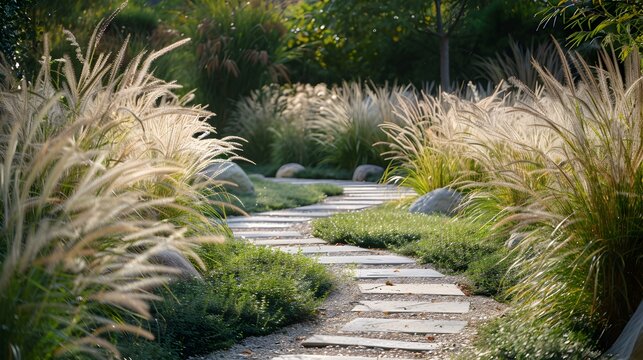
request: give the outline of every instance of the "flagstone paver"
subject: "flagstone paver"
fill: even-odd
[[[361,210],[369,207],[372,205],[356,205],[354,204],[350,205],[346,205],[328,204],[330,205],[322,204],[316,205],[309,205],[296,208],[293,210],[302,211],[317,211],[321,210],[332,211],[342,211],[357,210]]]
[[[364,205],[368,206],[377,205],[384,203],[384,200],[372,200],[358,199],[360,198],[354,199],[349,198],[347,199],[335,199],[329,200],[324,202],[324,204],[335,205],[343,204],[348,205]]]
[[[303,217],[314,218],[327,217],[335,214],[338,211],[301,211],[293,209],[291,210],[279,210],[267,212],[262,213],[263,216],[288,217]]]
[[[235,222],[231,223],[227,223],[230,229],[256,229],[260,228],[265,229],[281,229],[288,228],[292,227],[292,223],[288,223],[266,222],[262,223],[258,222]]]
[[[233,231],[233,235],[236,237],[245,238],[254,238],[252,239],[261,238],[300,238],[304,235],[296,231]]]
[[[272,360],[412,360],[410,359],[397,358],[379,357],[373,357],[351,356],[340,356],[318,355],[309,355],[304,354],[300,355],[282,355],[277,357],[273,357]]]
[[[419,301],[361,301],[351,310],[354,312],[374,312],[397,313],[406,313],[410,312],[425,313],[467,313],[470,308],[470,302],[441,302]]]
[[[423,334],[430,333],[456,333],[461,331],[467,323],[466,321],[450,320],[426,320],[404,319],[391,319],[369,318],[358,318],[351,321],[342,327],[341,331],[348,332],[395,332]]]
[[[350,246],[348,245],[344,246],[330,245],[322,245],[318,246],[307,246],[279,247],[278,249],[285,252],[292,253],[312,254],[319,253],[333,253],[356,252],[367,252],[371,251],[371,250],[354,246]]]
[[[324,264],[361,264],[384,265],[411,264],[416,262],[414,260],[406,257],[394,255],[360,255],[356,256],[322,256],[318,258],[318,262]]]
[[[278,246],[300,245],[323,244],[327,244],[324,240],[317,238],[302,238],[298,239],[289,238],[287,239],[279,239],[257,240],[248,240],[253,244],[261,246]]]
[[[422,283],[402,284],[380,283],[374,284],[358,284],[360,291],[367,294],[414,294],[437,295],[449,295],[464,296],[465,294],[454,284],[430,284]]]
[[[302,344],[305,347],[320,347],[336,345],[351,346],[358,346],[391,349],[399,349],[413,351],[427,351],[436,349],[438,346],[437,344],[429,343],[412,342],[370,338],[345,336],[321,335],[313,335],[313,336],[303,341]]]
[[[410,269],[402,268],[398,269],[392,268],[386,269],[353,269],[351,272],[354,277],[360,279],[394,278],[437,278],[444,277],[444,275],[432,269]]]
[[[236,217],[228,218],[227,221],[228,224],[235,223],[254,223],[252,222],[263,223],[273,222],[282,223],[301,223],[312,220],[310,217],[289,217],[285,216],[281,217],[277,216],[250,216],[246,217]]]

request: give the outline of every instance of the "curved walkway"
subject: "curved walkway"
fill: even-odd
[[[320,239],[310,236],[309,220],[347,211],[356,211],[372,207],[387,201],[415,195],[412,190],[388,185],[342,181],[291,179],[273,179],[277,181],[299,184],[318,183],[333,183],[344,187],[344,195],[326,199],[323,203],[291,209],[266,212],[246,217],[234,217],[227,220],[236,237],[263,246],[271,246],[283,251],[314,256],[320,263],[325,264],[338,274],[345,274],[348,279],[336,295],[332,295],[320,311],[321,320],[314,326],[305,327],[291,334],[286,329],[283,335],[274,338],[274,346],[263,343],[253,345],[250,339],[239,346],[245,350],[233,349],[214,358],[238,358],[284,360],[323,360],[327,359],[350,360],[432,358],[441,359],[469,344],[471,337],[470,323],[485,320],[491,309],[492,316],[498,315],[502,307],[489,298],[466,296],[457,282],[459,278],[446,276],[429,267],[417,265],[413,259],[383,251],[344,245],[331,245]],[[486,308],[484,316],[475,316],[475,308]]]

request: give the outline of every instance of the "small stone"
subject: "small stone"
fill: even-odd
[[[463,200],[463,196],[457,191],[446,188],[441,188],[432,191],[418,198],[409,208],[409,212],[413,213],[436,214],[441,214],[450,216],[455,215]]]
[[[382,176],[384,172],[384,168],[376,165],[364,164],[366,165],[359,165],[354,171],[352,179],[354,181],[366,181],[377,182]]]
[[[224,182],[223,187],[232,192],[244,194],[254,194],[255,191],[253,183],[241,167],[233,162],[226,161],[224,162],[217,162],[210,165],[200,174],[212,180]]]
[[[296,163],[289,163],[282,165],[278,170],[275,176],[277,178],[290,178],[295,177],[296,174],[305,170],[305,168],[303,165]]]

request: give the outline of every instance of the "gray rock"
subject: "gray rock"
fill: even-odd
[[[607,354],[613,356],[613,359],[624,360],[628,359],[631,360],[641,359],[641,355],[643,354],[643,301],[641,301],[637,309],[628,322],[620,335],[612,346],[607,352]]]
[[[354,181],[378,181],[382,176],[384,172],[384,168],[376,165],[364,164],[366,165],[359,165],[354,171],[352,179]]]
[[[278,170],[275,177],[278,178],[292,178],[298,173],[306,169],[305,168],[305,167],[300,164],[296,163],[289,163],[281,166]]]
[[[232,162],[217,162],[219,163],[214,163],[209,166],[203,171],[203,175],[211,179],[225,182],[224,187],[232,192],[244,194],[254,194],[255,192],[254,185],[250,179],[240,166]]]
[[[419,198],[410,206],[409,211],[413,213],[435,214],[454,215],[458,210],[458,208],[462,202],[463,196],[457,191],[446,188],[439,188],[424,195]]]
[[[202,276],[194,267],[184,256],[177,252],[173,250],[164,250],[155,255],[150,258],[150,262],[154,264],[166,266],[175,268],[180,270],[178,277],[181,279],[188,280],[197,279],[201,280]]]
[[[527,234],[528,233],[520,232],[515,232],[511,233],[508,240],[506,241],[505,246],[510,249],[514,248],[518,245],[526,238]]]

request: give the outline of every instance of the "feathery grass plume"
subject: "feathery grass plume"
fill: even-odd
[[[514,131],[496,151],[509,151],[512,161],[506,156],[489,157],[489,162],[479,159],[484,167],[503,175],[494,180],[491,186],[511,189],[524,195],[520,201],[505,209],[509,214],[503,219],[517,231],[526,231],[530,234],[518,245],[519,259],[513,266],[520,271],[523,279],[512,290],[522,322],[543,322],[554,329],[570,325],[594,332],[606,348],[616,337],[643,298],[643,225],[643,84],[638,53],[633,55],[625,61],[623,74],[617,60],[605,52],[598,67],[591,67],[577,55],[572,57],[573,65],[564,65],[566,82],[562,83],[540,66],[535,65],[544,86],[543,96],[527,92],[527,101],[514,110],[534,120],[530,137],[520,136]],[[518,162],[526,165],[514,166]]]
[[[40,73],[34,84],[18,83],[9,78],[0,96],[0,193],[2,229],[0,239],[0,354],[7,359],[38,359],[80,353],[102,358],[119,356],[118,348],[110,342],[110,333],[127,332],[150,338],[154,336],[137,326],[137,319],[149,317],[149,302],[158,299],[151,291],[175,275],[179,270],[150,262],[150,258],[163,251],[172,250],[190,257],[197,264],[204,266],[194,250],[200,243],[220,240],[219,231],[200,212],[208,204],[202,190],[209,183],[197,175],[219,157],[231,155],[238,146],[230,139],[205,139],[202,135],[214,131],[203,119],[211,114],[201,108],[186,106],[188,98],[177,98],[172,92],[178,85],[159,81],[148,72],[154,59],[182,43],[145,56],[141,54],[120,70],[127,40],[113,62],[110,55],[96,54],[96,45],[101,36],[98,25],[82,60],[78,78],[73,63],[68,57],[58,61],[62,70],[53,82],[50,56],[45,52]]]
[[[475,174],[477,165],[473,160],[465,156],[466,152],[460,142],[461,135],[469,129],[466,119],[470,117],[476,118],[496,105],[497,92],[477,102],[460,99],[456,96],[443,93],[435,97],[423,92],[416,98],[411,97],[399,98],[395,113],[399,119],[398,123],[386,123],[380,126],[389,139],[382,143],[387,148],[383,155],[394,164],[387,176],[387,181],[397,182],[413,188],[420,194],[442,187],[451,186]]]
[[[385,85],[380,88],[373,84],[364,86],[357,82],[344,82],[341,86],[333,89],[333,95],[320,109],[320,114],[313,124],[318,141],[324,148],[326,154],[325,161],[332,165],[345,169],[352,169],[361,164],[385,164],[385,160],[380,155],[383,146],[377,144],[387,139],[385,134],[378,126],[382,124],[397,121],[397,117],[393,112],[393,104],[392,99],[402,99],[414,95],[410,86]]]

